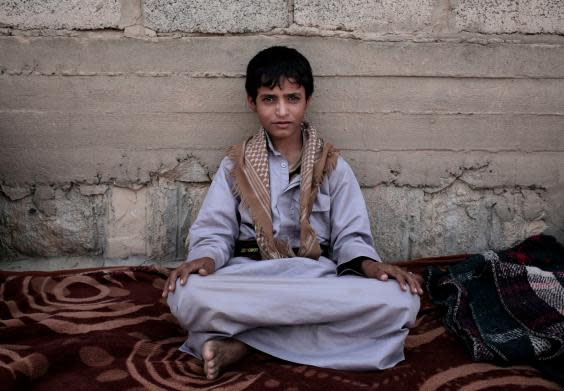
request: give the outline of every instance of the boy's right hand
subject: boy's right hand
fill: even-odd
[[[177,278],[180,278],[180,284],[185,285],[190,274],[197,273],[204,277],[215,272],[215,263],[212,258],[206,257],[201,258],[188,262],[184,263],[170,273],[163,289],[162,297],[166,298],[169,293],[175,291]]]

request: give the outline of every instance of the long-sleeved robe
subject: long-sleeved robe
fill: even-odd
[[[256,261],[245,257],[232,257],[236,240],[253,240],[256,234],[250,213],[233,194],[233,178],[229,175],[234,163],[226,157],[218,169],[198,216],[190,231],[189,261],[203,257],[213,258],[217,272],[208,276],[191,275],[184,286],[178,284],[174,293],[169,294],[168,302],[172,312],[190,335],[181,349],[200,358],[203,343],[212,338],[232,337],[268,354],[294,362],[332,368],[363,370],[389,368],[402,360],[404,340],[419,308],[419,297],[401,289],[395,280],[384,282],[359,276],[357,269],[347,268],[347,263],[358,257],[380,260],[373,246],[368,216],[360,188],[350,166],[340,157],[335,169],[321,184],[309,219],[321,245],[330,246],[329,257],[321,256],[319,260],[298,257],[294,258]],[[300,174],[289,180],[288,163],[268,142],[272,221],[274,237],[289,242],[293,248],[299,247],[300,229],[298,215],[300,200]]]

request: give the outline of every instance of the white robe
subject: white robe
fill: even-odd
[[[232,162],[227,158],[222,161],[197,218],[190,231],[189,261],[202,257],[211,257],[216,265],[216,273],[205,277],[191,275],[184,287],[177,282],[175,293],[169,293],[168,300],[171,311],[190,335],[181,350],[200,358],[203,343],[212,338],[235,338],[263,352],[293,362],[337,369],[367,370],[390,368],[403,359],[403,344],[409,328],[414,323],[419,307],[419,296],[401,290],[395,279],[384,282],[359,276],[355,270],[347,269],[347,262],[361,256],[380,261],[373,246],[367,212],[360,188],[349,165],[340,157],[334,171],[322,183],[309,220],[321,244],[330,246],[330,258],[322,257],[318,260],[303,258],[257,261],[242,257],[232,257],[235,240],[251,240],[255,238],[251,215],[233,195],[230,173]],[[288,162],[269,144],[269,161],[273,231],[275,237],[290,242],[293,247],[299,247],[299,175],[288,181]]]

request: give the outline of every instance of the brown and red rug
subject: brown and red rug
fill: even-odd
[[[204,378],[199,361],[177,350],[186,335],[173,318],[160,295],[168,270],[156,267],[128,267],[73,271],[12,273],[0,272],[0,390],[245,390],[358,390],[367,389],[390,390],[481,390],[486,389],[563,390],[559,385],[542,377],[535,369],[525,366],[502,367],[490,364],[471,362],[462,345],[444,330],[438,310],[425,296],[417,324],[406,341],[406,360],[395,368],[380,372],[346,372],[289,363],[255,352],[213,382]]]

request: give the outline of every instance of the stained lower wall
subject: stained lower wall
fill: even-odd
[[[0,258],[9,259],[21,257],[95,254],[110,258],[136,256],[165,260],[186,257],[185,238],[226,147],[253,133],[259,124],[246,107],[243,76],[247,62],[259,49],[278,44],[296,47],[311,60],[316,79],[316,91],[307,118],[337,147],[351,164],[363,188],[378,249],[385,259],[397,260],[506,247],[534,233],[547,232],[564,239],[564,5],[559,1],[498,2],[434,1],[240,1],[164,2],[160,1],[40,2],[0,0]]]

